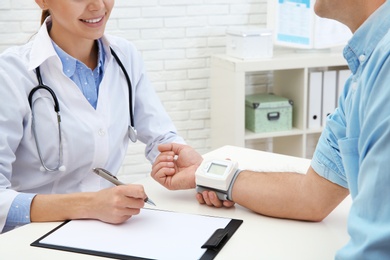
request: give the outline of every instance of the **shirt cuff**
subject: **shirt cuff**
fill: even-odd
[[[24,193],[19,193],[15,198],[12,203],[8,213],[5,225],[5,228],[8,229],[30,223],[30,213],[31,205],[32,201],[36,194]]]
[[[348,184],[346,179],[344,175],[339,172],[335,171],[336,167],[328,158],[321,153],[317,151],[316,151],[311,161],[311,166],[317,174],[330,181],[338,185],[348,189]]]

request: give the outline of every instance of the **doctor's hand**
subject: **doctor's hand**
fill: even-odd
[[[121,185],[110,188],[104,189],[99,191],[94,194],[92,203],[88,207],[89,214],[91,214],[91,218],[98,219],[104,222],[115,224],[119,224],[124,222],[133,216],[140,213],[140,209],[144,207],[144,200],[147,196],[142,185],[126,184],[128,185]]]
[[[195,172],[203,160],[202,156],[191,147],[187,145],[172,143],[162,144],[158,146],[160,153],[152,167],[151,176],[159,183],[170,190],[174,190],[195,188]]]

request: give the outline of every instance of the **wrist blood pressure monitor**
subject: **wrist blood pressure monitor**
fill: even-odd
[[[236,178],[240,171],[238,168],[238,163],[233,161],[227,160],[204,160],[197,170],[195,174],[196,180],[196,191],[201,192],[205,190],[210,190],[215,191],[219,199],[224,200],[231,200],[231,194],[233,185]]]

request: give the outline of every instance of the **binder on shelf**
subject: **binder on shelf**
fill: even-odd
[[[321,126],[321,112],[322,104],[321,106],[322,98],[322,84],[323,72],[319,71],[312,71],[310,72],[309,73],[309,86],[308,109],[308,122],[307,124],[310,129],[316,128],[320,128]]]
[[[336,107],[337,89],[336,91],[337,83],[336,78],[337,74],[337,70],[329,70],[323,72],[323,77],[322,98],[323,96],[322,105],[322,121],[321,125],[324,127],[326,124],[326,120],[327,116],[334,112],[334,111]]]
[[[119,225],[110,224],[95,220],[73,220],[67,221],[32,243],[31,246],[41,247],[45,248],[125,260],[132,259],[196,259],[207,260],[214,259],[219,252],[243,222],[243,220],[192,214],[150,209],[142,209],[140,214]]]
[[[340,69],[342,70],[338,70],[337,83],[337,106],[338,104],[338,100],[342,93],[346,82],[350,75],[351,75],[351,71],[348,69]]]

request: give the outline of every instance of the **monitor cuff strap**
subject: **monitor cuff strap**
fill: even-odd
[[[232,198],[232,190],[235,182],[238,176],[243,170],[237,169],[234,175],[227,191],[227,199],[231,201],[233,201]]]

